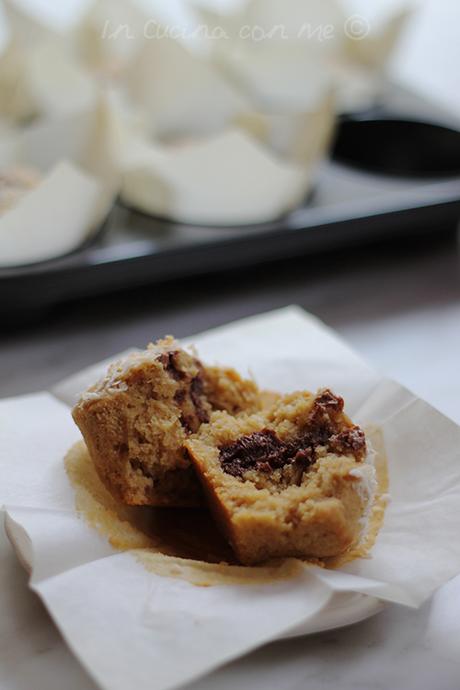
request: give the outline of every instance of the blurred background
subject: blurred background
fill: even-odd
[[[460,110],[460,99],[458,65],[460,60],[460,51],[458,31],[460,8],[457,0],[413,0],[406,2],[399,0],[347,0],[344,4],[349,16],[358,15],[367,19],[371,24],[378,23],[392,12],[407,8],[413,11],[413,16],[389,64],[389,72],[392,77],[411,89],[415,89],[428,98],[436,101],[458,114]],[[91,6],[91,0],[62,0],[58,3],[47,0],[17,0],[17,6],[31,13],[40,20],[51,23],[57,29],[66,29],[80,19]],[[194,5],[188,0],[139,0],[138,5],[145,10],[147,17],[168,24],[175,23],[184,26],[194,25],[190,17],[190,7]],[[237,0],[202,0],[201,6],[224,9],[240,4]],[[1,41],[4,46],[8,33],[6,13],[2,10]],[[305,17],[308,22],[309,9],[307,0]]]
[[[460,4],[455,0],[101,0],[3,0],[0,21],[0,391],[5,396],[46,388],[83,366],[172,332],[180,338],[246,316],[296,303],[325,320],[375,364],[453,416],[458,416],[460,309],[458,230],[460,209]]]

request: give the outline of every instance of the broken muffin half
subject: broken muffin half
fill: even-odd
[[[214,410],[223,410],[229,415],[259,410],[263,402],[254,381],[242,379],[233,369],[204,366],[193,353],[187,352],[170,336],[143,351],[133,354],[110,366],[105,377],[86,391],[72,411],[73,417],[81,431],[92,459],[101,479],[112,494],[122,502],[133,505],[172,506],[195,506],[203,502],[201,488],[184,447],[184,441],[207,421]]]
[[[363,431],[344,414],[344,400],[325,388],[314,395],[304,391],[284,396],[267,411],[233,417],[223,411],[213,413],[208,424],[202,425],[198,433],[188,439],[185,445],[218,523],[241,563],[249,566],[274,557],[312,557],[321,558],[337,556],[359,540],[367,514],[372,503],[376,480]]]

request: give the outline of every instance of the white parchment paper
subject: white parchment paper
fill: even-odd
[[[204,361],[225,363],[253,373],[260,385],[284,391],[328,386],[345,397],[348,412],[363,424],[376,424],[382,429],[388,458],[391,500],[371,558],[357,560],[336,571],[307,566],[291,579],[262,584],[198,587],[178,578],[165,577],[146,570],[131,552],[118,553],[75,513],[73,492],[63,467],[63,455],[80,436],[68,413],[79,392],[107,365],[93,367],[57,385],[52,393],[42,393],[0,401],[0,429],[1,465],[0,504],[5,506],[9,530],[22,542],[21,550],[34,563],[30,586],[39,594],[77,657],[103,689],[163,690],[185,683],[305,622],[324,608],[334,592],[356,592],[415,607],[460,571],[460,427],[397,384],[384,379],[367,366],[325,326],[295,307],[248,319],[191,339]]]

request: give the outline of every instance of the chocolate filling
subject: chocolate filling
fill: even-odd
[[[133,458],[129,460],[131,468],[135,471],[139,471],[138,470],[142,473],[143,476],[149,479],[153,479],[152,473],[151,472],[145,465],[142,461],[136,458]]]
[[[194,433],[197,429],[199,425],[195,424],[196,420],[194,416],[185,414],[181,414],[179,421],[184,430],[189,434]]]
[[[357,460],[362,460],[366,449],[366,442],[363,430],[358,426],[354,426],[330,437],[328,444],[329,449],[334,453],[341,455],[355,455]]]
[[[186,395],[185,388],[180,388],[182,389],[178,389],[174,395],[174,400],[177,404],[181,404],[185,401]]]
[[[204,396],[204,383],[202,378],[199,374],[191,381],[190,388],[190,396],[194,406],[196,414],[198,418],[201,423],[205,423],[209,421],[209,416],[203,405],[202,401]]]
[[[158,357],[158,359],[168,373],[174,380],[179,381],[184,379],[186,375],[178,366],[176,360],[177,354],[178,356],[178,351],[173,351],[164,353]]]
[[[316,397],[303,433],[298,438],[288,441],[281,440],[273,430],[267,428],[239,438],[235,441],[220,447],[219,456],[223,471],[233,476],[241,478],[246,471],[253,469],[262,472],[271,472],[289,465],[294,466],[296,483],[300,483],[303,472],[317,460],[317,447],[324,447],[330,452],[341,455],[354,455],[357,461],[361,461],[366,451],[365,435],[359,427],[355,426],[339,431],[339,422],[337,418],[343,410],[343,399],[333,395],[328,389]]]
[[[200,372],[193,378],[188,377],[186,372],[182,371],[178,363],[177,357],[179,353],[178,351],[172,351],[161,354],[158,358],[166,372],[177,382],[184,384],[174,393],[174,400],[181,409],[182,413],[180,417],[180,422],[185,431],[190,434],[196,432],[201,424],[209,421],[209,415],[203,403],[205,397],[203,375],[203,368],[200,362],[196,359],[196,364]]]
[[[284,443],[272,429],[264,429],[259,432],[255,432],[241,437],[231,444],[225,445],[220,448],[220,460],[223,471],[236,477],[242,477],[247,470],[254,469],[264,472],[271,472],[288,464],[297,464],[303,471],[313,462],[313,455],[310,448],[303,448],[293,443]]]

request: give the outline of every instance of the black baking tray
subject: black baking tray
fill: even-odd
[[[138,213],[117,203],[101,229],[85,246],[61,258],[23,267],[0,269],[0,311],[2,315],[45,308],[64,301],[149,284],[301,255],[312,256],[324,251],[390,238],[398,239],[423,233],[438,233],[454,229],[460,218],[460,128],[445,115],[419,99],[393,88],[380,104],[369,111],[342,117],[331,159],[319,171],[313,192],[302,207],[270,223],[233,227],[216,227],[180,224]]]

